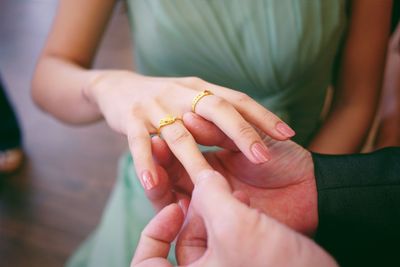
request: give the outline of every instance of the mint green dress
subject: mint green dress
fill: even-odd
[[[346,26],[346,0],[128,0],[128,8],[134,40],[135,58],[138,72],[153,76],[197,76],[210,82],[245,92],[283,119],[297,131],[296,142],[306,145],[317,126],[328,86],[331,80],[332,65]],[[95,267],[108,266],[128,266],[130,262],[142,230],[154,213],[135,174],[131,157],[128,153],[121,158],[118,178],[99,225],[85,243],[80,247],[66,265],[74,267],[85,266]]]

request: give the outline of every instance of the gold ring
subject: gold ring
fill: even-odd
[[[203,90],[203,91],[196,95],[193,100],[192,102],[192,106],[191,109],[194,114],[195,112],[195,110],[196,106],[200,100],[204,97],[209,95],[213,95],[214,94],[210,91],[208,90]]]
[[[167,114],[164,118],[160,119],[159,124],[157,130],[157,134],[160,135],[162,127],[173,124],[174,123],[178,120],[182,120],[181,118],[172,116],[173,115]]]

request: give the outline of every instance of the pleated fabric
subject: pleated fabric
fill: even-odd
[[[297,131],[295,141],[303,145],[307,144],[317,127],[327,88],[331,81],[333,62],[346,26],[345,0],[149,0],[128,0],[128,13],[130,17],[137,71],[145,75],[158,76],[197,76],[207,81],[246,93],[270,110],[278,115]],[[143,228],[153,215],[152,209],[135,174],[132,160],[128,153],[121,159],[117,182],[104,213],[100,225],[69,261],[68,266],[88,266],[92,267],[111,266],[128,266]]]
[[[339,0],[202,0],[191,1],[183,0],[148,1],[143,0],[129,0],[129,11],[134,41],[135,59],[138,71],[146,75],[161,76],[198,76],[210,82],[247,93],[271,110],[279,115],[297,131],[296,141],[304,145],[315,130],[324,101],[327,88],[331,80],[332,65],[346,23],[345,10],[345,1]]]

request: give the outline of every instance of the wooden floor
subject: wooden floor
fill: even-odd
[[[47,34],[57,7],[57,0],[0,0],[0,72],[7,87],[7,92],[14,104],[22,125],[24,136],[24,145],[27,156],[26,164],[19,173],[6,179],[0,179],[0,266],[47,266],[62,266],[68,257],[94,228],[98,221],[115,179],[118,157],[126,148],[125,140],[115,134],[103,123],[83,128],[74,128],[63,125],[37,109],[30,98],[30,81],[36,60]],[[117,8],[100,50],[96,63],[97,67],[131,68],[131,47],[127,19],[122,8]]]

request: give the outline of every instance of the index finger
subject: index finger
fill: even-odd
[[[199,149],[197,145],[195,140],[191,134],[185,127],[183,124],[182,119],[174,117],[170,117],[164,116],[163,119],[163,114],[168,114],[161,109],[154,111],[155,116],[152,114],[150,118],[154,126],[155,125],[160,125],[162,120],[164,120],[166,118],[170,120],[170,122],[158,128],[163,138],[172,152],[175,156],[181,163],[188,173],[193,181],[196,176],[203,170],[212,168],[208,163]]]
[[[157,267],[161,263],[166,264],[163,266],[172,266],[165,260],[160,262],[160,259],[165,259],[169,253],[170,245],[176,237],[183,223],[184,217],[182,210],[177,204],[171,204],[159,212],[149,223],[144,229],[132,260],[131,266],[136,266],[139,264],[143,264],[143,266],[155,266],[155,263],[147,265],[143,263],[147,261],[157,261]]]
[[[192,199],[191,203],[196,211],[203,219],[208,226],[213,225],[218,225],[221,221],[225,224],[230,221],[234,221],[240,210],[248,207],[235,198],[228,183],[224,177],[216,171],[210,170],[205,170],[200,173],[196,179],[195,188],[192,195]]]
[[[181,163],[184,167],[194,183],[196,183],[196,178],[201,171],[206,170],[212,170],[212,167],[208,163],[199,149],[197,145],[195,140],[191,134],[184,126],[181,122],[177,122],[162,129],[162,134],[169,147],[175,156]]]

